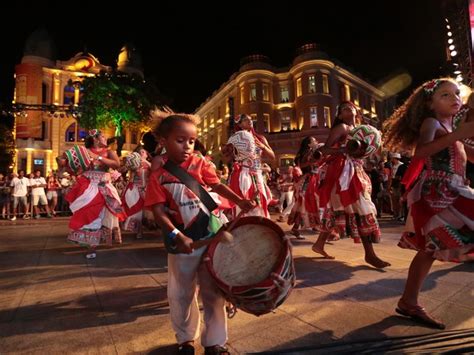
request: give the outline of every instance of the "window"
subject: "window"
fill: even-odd
[[[330,107],[326,107],[325,105],[324,110],[324,126],[330,128],[331,128],[331,114]]]
[[[42,104],[47,104],[48,102],[48,90],[49,88],[47,84],[43,82],[42,85]]]
[[[353,101],[355,105],[360,106],[359,99],[359,93],[355,88],[352,92],[352,96],[353,100],[351,101]]]
[[[298,78],[297,81],[296,96],[299,97],[302,95],[302,82],[301,78]]]
[[[324,74],[322,76],[323,92],[325,94],[329,94],[329,86],[328,75]]]
[[[283,113],[281,117],[281,131],[289,131],[291,128],[291,118],[288,114],[284,113]]]
[[[250,115],[252,120],[253,127],[257,132],[257,122],[258,122],[257,118],[257,114],[252,114]]]
[[[376,113],[376,103],[374,98],[371,98],[371,111],[372,113]]]
[[[266,133],[270,132],[270,115],[268,114],[263,114],[264,130],[265,134]]]
[[[316,85],[315,74],[310,74],[308,80],[308,92],[311,93],[315,93],[316,91]]]
[[[250,101],[256,101],[257,97],[256,96],[256,85],[257,84],[254,83],[250,84]]]
[[[244,104],[244,88],[242,85],[240,88],[240,103],[243,104]]]
[[[217,147],[218,149],[221,145],[222,135],[222,129],[220,126],[217,130]]]
[[[319,125],[318,126],[317,108],[316,106],[312,106],[311,108],[310,106],[310,127],[313,128],[317,128]]]
[[[263,83],[262,86],[262,93],[263,101],[269,101],[269,85],[267,83]]]
[[[69,105],[74,104],[75,90],[75,89],[73,86],[68,84],[64,88],[64,93],[63,104],[65,105]]]
[[[84,129],[80,127],[76,128],[77,127],[76,123],[72,123],[66,130],[65,135],[65,141],[68,142],[83,142],[87,136],[87,130]]]
[[[350,86],[348,84],[344,84],[344,100],[349,100],[351,99],[350,94]]]
[[[298,129],[301,130],[303,129],[304,123],[304,111],[301,111],[299,116]]]
[[[76,123],[72,123],[67,129],[65,135],[65,141],[68,142],[74,142],[75,140],[76,127]]]
[[[215,118],[214,111],[212,111],[210,115],[210,125],[209,123],[210,128],[214,128],[215,126]]]
[[[284,103],[289,102],[289,93],[288,88],[287,86],[283,86],[281,87],[280,88],[280,92],[281,102]]]

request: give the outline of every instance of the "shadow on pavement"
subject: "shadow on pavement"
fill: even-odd
[[[2,329],[2,336],[7,337],[20,334],[42,333],[92,328],[99,326],[132,322],[142,317],[165,314],[169,312],[166,289],[165,287],[142,287],[100,292],[82,297],[75,301],[55,303],[41,303],[20,307],[16,309],[7,309],[0,311],[0,325]]]

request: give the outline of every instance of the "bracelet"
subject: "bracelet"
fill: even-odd
[[[174,240],[180,232],[177,228],[175,228],[170,232],[168,233],[168,237],[172,240]]]

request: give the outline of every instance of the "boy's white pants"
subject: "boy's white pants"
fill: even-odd
[[[191,254],[168,254],[168,297],[170,308],[170,313],[172,325],[175,332],[178,344],[188,341],[196,340],[199,336],[200,328],[200,313],[198,305],[197,297],[198,281],[204,310],[204,323],[205,327],[201,336],[201,344],[205,347],[216,345],[224,346],[227,341],[227,322],[225,308],[225,300],[212,278],[201,259],[206,248],[202,247]]]

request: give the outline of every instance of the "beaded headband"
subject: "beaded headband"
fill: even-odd
[[[434,92],[444,81],[443,81],[439,79],[434,79],[429,81],[423,85],[423,89],[426,94],[433,94]]]

